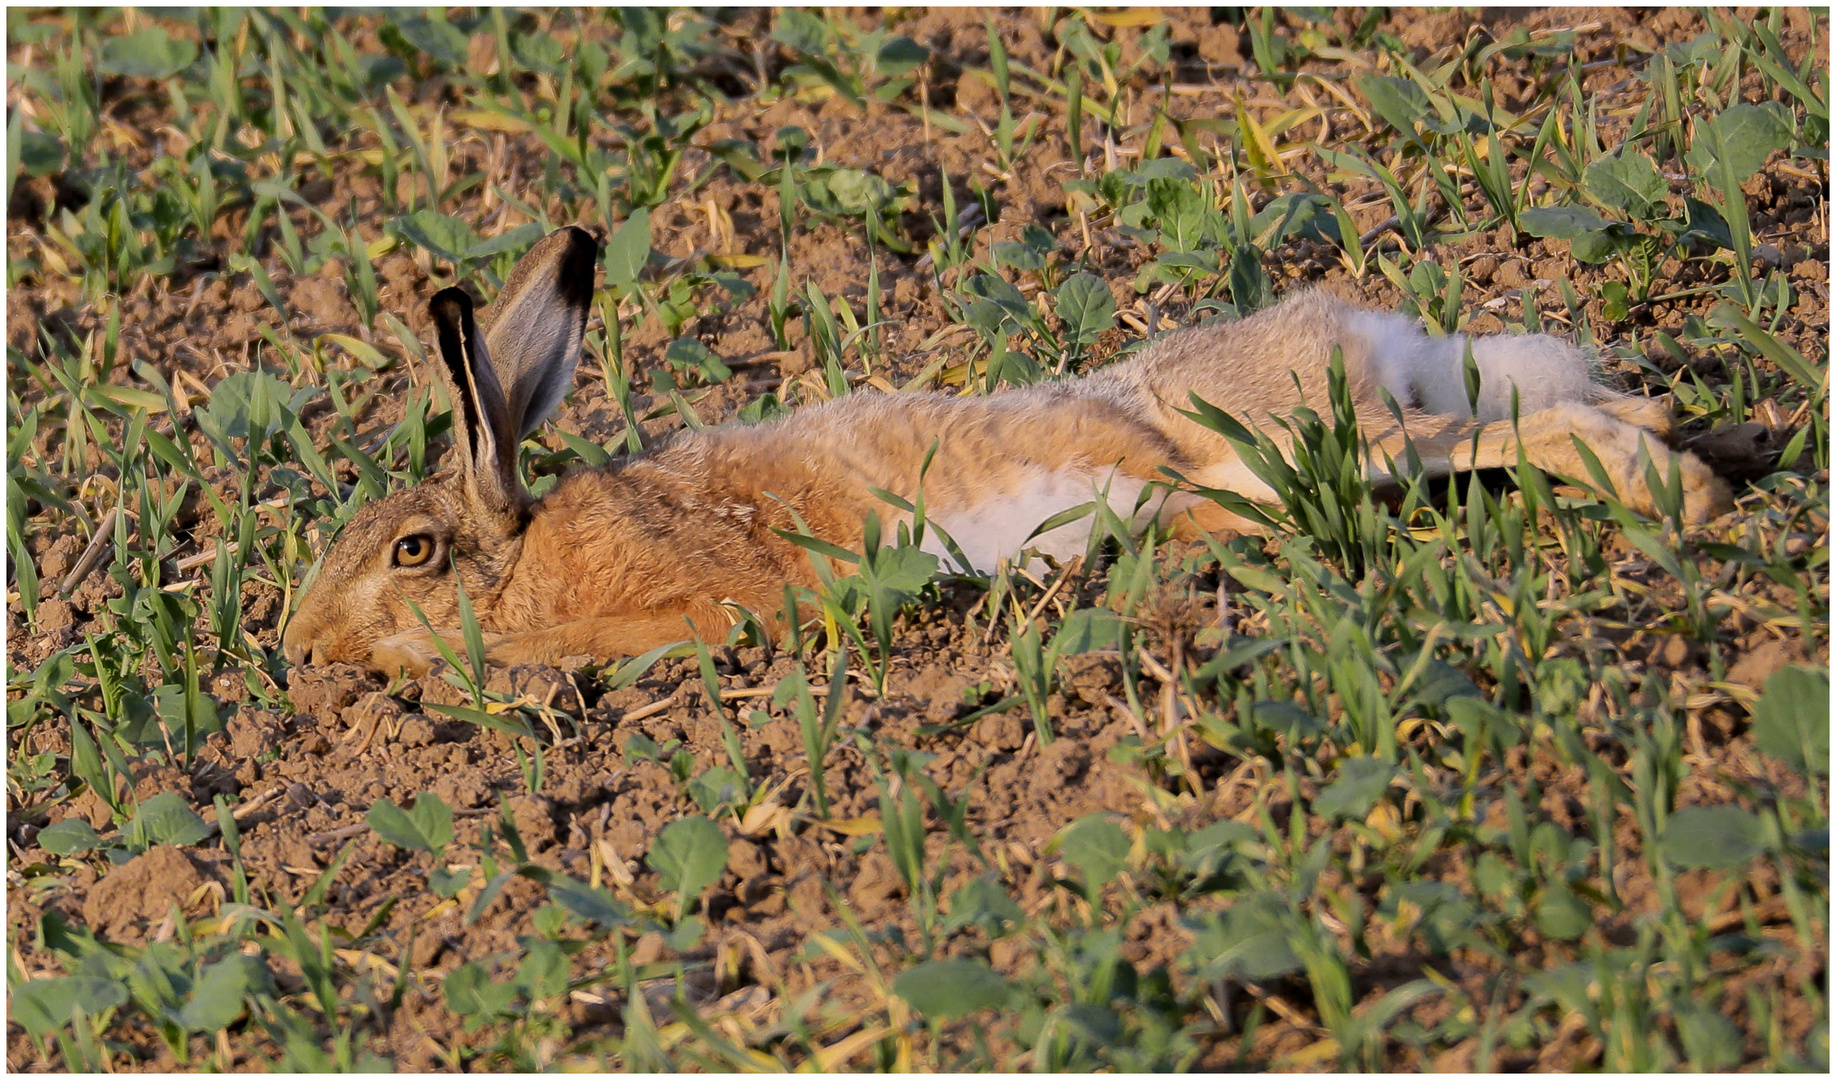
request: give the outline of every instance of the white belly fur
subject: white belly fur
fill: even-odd
[[[1063,561],[1085,552],[1094,524],[1096,511],[1035,536],[1038,526],[1058,513],[1104,497],[1117,516],[1139,528],[1152,518],[1165,498],[1165,491],[1152,494],[1138,514],[1135,507],[1147,482],[1110,471],[1038,470],[1025,474],[1016,490],[991,490],[979,502],[967,507],[931,508],[927,517],[953,539],[976,572],[992,573],[1004,559],[1014,561],[1025,550]],[[954,562],[940,539],[928,529],[921,545],[951,566]]]

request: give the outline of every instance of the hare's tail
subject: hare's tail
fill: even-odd
[[[1212,324],[1166,336],[1147,347],[1130,362],[1098,373],[1089,382],[1089,392],[1185,406],[1189,392],[1229,412],[1250,417],[1279,416],[1298,403],[1325,407],[1326,372],[1334,347],[1339,348],[1364,409],[1382,410],[1379,387],[1408,410],[1487,422],[1528,414],[1562,404],[1598,404],[1619,396],[1596,383],[1589,359],[1573,345],[1543,334],[1514,334],[1429,336],[1418,321],[1405,315],[1366,310],[1316,289],[1298,292],[1281,303],[1238,322]],[[1475,409],[1469,401],[1464,361],[1469,346],[1481,379]]]
[[[1411,403],[1423,412],[1490,422],[1538,412],[1561,404],[1602,402],[1617,396],[1595,381],[1591,364],[1582,352],[1565,341],[1543,334],[1450,335],[1431,338],[1416,321],[1400,314],[1359,311],[1346,318],[1348,335],[1361,339],[1347,346],[1348,355],[1355,350],[1367,358],[1367,375],[1400,402]],[[1480,377],[1476,402],[1468,394],[1465,361],[1468,346]]]

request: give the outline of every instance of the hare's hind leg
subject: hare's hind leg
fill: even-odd
[[[1521,448],[1523,458],[1543,470],[1586,483],[1594,477],[1576,443],[1584,444],[1600,464],[1618,499],[1639,512],[1654,516],[1659,512],[1640,459],[1641,446],[1654,464],[1661,481],[1675,469],[1681,473],[1684,521],[1697,525],[1733,508],[1727,485],[1692,453],[1671,450],[1660,438],[1657,414],[1645,406],[1631,407],[1629,399],[1619,399],[1606,408],[1566,402],[1523,417],[1514,425],[1509,421],[1478,423],[1440,416],[1411,416],[1407,431],[1393,429],[1374,440],[1372,478],[1387,479],[1378,463],[1386,453],[1395,461],[1404,461],[1405,445],[1411,445],[1431,476],[1517,465]],[[1641,422],[1628,422],[1613,411]]]
[[[1195,540],[1205,536],[1231,537],[1265,533],[1265,526],[1231,511],[1211,499],[1185,492],[1174,492],[1167,500],[1159,516],[1175,538],[1182,540]]]
[[[1672,407],[1663,400],[1628,396],[1608,398],[1594,403],[1595,407],[1626,423],[1651,433],[1668,442],[1672,439],[1675,428],[1675,419]]]

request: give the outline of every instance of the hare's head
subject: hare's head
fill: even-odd
[[[518,472],[518,448],[523,438],[554,411],[573,381],[593,292],[598,243],[582,229],[568,226],[545,237],[517,264],[478,328],[469,295],[457,288],[442,289],[429,304],[438,337],[438,374],[453,405],[454,453],[439,477],[361,508],[326,552],[316,583],[300,602],[283,636],[283,650],[293,665],[342,661],[367,664],[379,639],[424,628],[416,607],[434,629],[458,628],[458,585],[482,616],[521,552],[521,539],[532,505]]]

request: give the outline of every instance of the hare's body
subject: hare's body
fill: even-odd
[[[1361,310],[1319,291],[1303,292],[1247,320],[1175,332],[1096,375],[978,397],[859,393],[767,423],[686,433],[648,455],[568,475],[541,501],[528,501],[515,474],[515,442],[556,404],[570,377],[590,284],[590,239],[567,229],[539,245],[506,286],[487,335],[471,329],[469,302],[450,289],[435,300],[447,384],[458,409],[460,472],[364,508],[339,541],[286,636],[294,661],[343,659],[418,670],[439,655],[408,599],[450,640],[458,640],[456,571],[498,662],[525,662],[634,653],[697,633],[724,635],[737,604],[764,615],[781,607],[785,582],[815,583],[810,553],[779,535],[802,530],[842,547],[857,547],[869,511],[890,524],[902,515],[873,489],[913,500],[922,492],[929,523],[926,546],[943,556],[942,532],[975,569],[986,571],[1028,549],[1062,558],[1085,549],[1091,516],[1035,536],[1043,520],[1099,497],[1137,524],[1155,515],[1181,529],[1221,531],[1242,525],[1212,501],[1166,487],[1168,474],[1263,501],[1271,496],[1222,437],[1182,415],[1193,395],[1283,442],[1281,419],[1303,404],[1326,413],[1329,357],[1340,348],[1362,430],[1373,444],[1372,479],[1410,443],[1426,468],[1438,472],[1516,464],[1519,451],[1545,469],[1587,479],[1575,439],[1590,447],[1625,502],[1650,511],[1640,444],[1662,471],[1681,469],[1688,516],[1699,521],[1727,506],[1726,488],[1692,456],[1665,448],[1669,414],[1655,402],[1619,397],[1595,385],[1574,349],[1544,335],[1475,338],[1471,348],[1482,378],[1477,418],[1468,404],[1459,337],[1432,339],[1403,317]],[[577,328],[542,343],[553,355],[534,357],[497,311],[529,317],[546,307]],[[425,537],[433,555],[406,564],[401,546]]]

